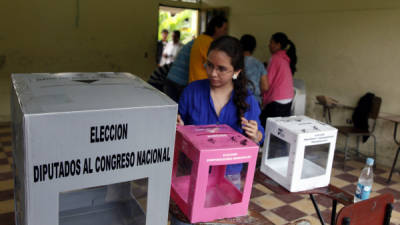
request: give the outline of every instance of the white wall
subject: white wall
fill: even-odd
[[[10,116],[9,102],[10,84],[10,75],[13,73],[95,71],[121,71],[134,73],[146,79],[155,67],[155,58],[157,24],[158,20],[158,1],[154,0],[139,1],[119,0],[112,1],[98,0],[62,0],[58,1],[42,0],[34,1],[8,0],[0,2],[0,59],[5,57],[5,64],[0,67],[0,120],[9,120]],[[79,2],[79,14],[78,11],[77,2]],[[77,27],[77,18],[80,22]]]
[[[241,34],[248,33],[253,34],[257,39],[259,45],[254,55],[265,62],[270,55],[266,46],[272,34],[279,31],[286,32],[296,45],[298,52],[298,71],[294,76],[305,80],[307,91],[307,114],[312,117],[322,119],[322,108],[315,105],[315,95],[329,95],[348,105],[356,105],[359,98],[368,91],[382,97],[383,101],[381,111],[400,114],[400,103],[398,102],[400,78],[400,1],[391,0],[387,1],[356,0],[348,1],[320,1],[314,0],[294,1],[248,0],[244,1],[226,0],[203,0],[204,4],[211,7],[231,6],[229,21],[230,34],[240,38]],[[387,165],[391,165],[396,147],[392,139],[393,123],[378,120],[377,134],[378,144],[378,163]],[[347,118],[351,118],[351,112],[344,110],[333,110],[334,124],[344,124]],[[364,152],[373,144],[368,142],[362,145]],[[337,145],[341,146],[342,137]]]
[[[400,91],[399,65],[400,59],[400,0],[375,1],[371,0],[333,1],[306,0],[302,1],[241,0],[203,0],[204,7],[230,6],[230,34],[239,37],[246,32],[256,36],[259,45],[254,55],[265,61],[269,56],[267,44],[271,35],[278,31],[286,32],[298,47],[298,73],[294,76],[305,80],[308,94],[307,114],[318,119],[322,113],[321,107],[314,104],[316,95],[322,94],[331,96],[348,105],[355,105],[360,96],[370,90],[383,98],[382,111],[400,114],[400,105],[397,101]],[[95,0],[64,0],[58,1],[42,0],[32,1],[14,0],[0,2],[0,120],[9,120],[10,116],[9,106],[10,74],[15,73],[83,71],[127,71],[147,79],[155,65],[154,60],[158,6],[159,1],[154,0],[140,1],[119,0],[113,1]],[[392,138],[393,124],[378,119],[378,163],[391,165],[395,148]],[[345,119],[350,117],[351,113],[343,110],[335,110],[334,115],[334,123],[344,123]],[[1,65],[1,58],[5,58],[5,64]],[[79,14],[79,26],[75,25]],[[371,145],[362,145],[364,150]],[[78,15],[77,2],[80,2]]]

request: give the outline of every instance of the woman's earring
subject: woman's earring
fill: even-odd
[[[238,77],[239,73],[234,73],[233,77],[231,78],[234,80],[236,80]]]

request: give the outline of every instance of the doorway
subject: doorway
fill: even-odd
[[[196,9],[191,9],[174,7],[166,6],[159,6],[158,36],[158,40],[162,39],[161,33],[163,29],[168,30],[170,34],[175,30],[179,30],[181,33],[181,37],[180,39],[181,43],[185,44],[198,36],[199,31],[198,28],[198,23],[199,11]],[[167,40],[171,40],[171,34],[169,35]]]

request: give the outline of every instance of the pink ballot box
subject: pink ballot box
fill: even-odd
[[[247,215],[247,212],[251,190],[258,151],[259,147],[254,142],[237,132],[227,125],[211,125],[195,126],[177,126],[175,153],[174,157],[172,179],[171,197],[182,211],[192,223],[211,221],[217,219]]]

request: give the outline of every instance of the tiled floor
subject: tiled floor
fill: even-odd
[[[253,186],[251,204],[256,204],[259,211],[273,224],[287,224],[302,219],[307,219],[313,224],[320,224],[311,200],[308,195],[298,195],[294,194],[288,195],[279,195],[266,188],[262,184],[255,183]],[[390,169],[382,169],[378,167],[374,172],[375,174],[373,188],[372,197],[385,193],[393,193],[395,200],[394,209],[392,213],[391,224],[400,225],[400,175],[397,173],[393,176],[390,184],[385,183]],[[352,194],[355,190],[357,180],[364,163],[356,161],[347,161],[345,172],[342,169],[342,163],[343,157],[338,152],[334,162],[331,180],[332,184]],[[318,195],[314,195],[327,225],[330,221],[332,200],[326,197]],[[338,203],[337,212],[344,206]]]
[[[252,193],[251,206],[261,213],[270,223],[266,222],[266,224],[286,224],[304,218],[309,220],[313,224],[318,225],[319,221],[308,195],[279,195],[274,193],[259,183],[254,183]],[[14,224],[13,182],[13,178],[11,165],[12,161],[11,132],[10,124],[0,124],[0,225],[9,225]],[[395,199],[394,210],[392,213],[391,224],[400,225],[400,174],[395,173],[390,184],[386,184],[386,180],[388,176],[388,169],[379,168],[375,170],[375,176],[372,197],[387,192],[394,194]],[[342,172],[341,156],[337,155],[334,162],[331,183],[351,193],[355,191],[355,185],[361,169],[365,164],[357,161],[349,161],[347,164],[346,172]],[[330,209],[332,201],[330,199],[320,196],[316,196],[317,201],[324,217],[325,221],[330,221]],[[338,211],[342,206],[338,203]]]

